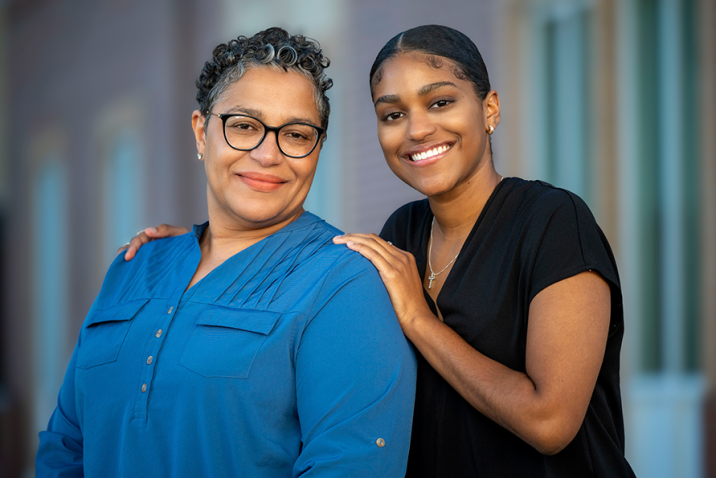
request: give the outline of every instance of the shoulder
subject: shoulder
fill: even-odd
[[[580,246],[584,246],[584,238],[588,236],[597,236],[601,241],[603,234],[585,201],[576,194],[568,190],[554,186],[544,181],[529,181],[516,178],[508,178],[501,194],[501,199],[494,213],[502,226],[507,225],[524,240],[531,238],[540,243],[546,238],[561,239],[573,238]]]
[[[316,295],[312,307],[312,315],[314,315],[339,294],[344,307],[353,307],[364,299],[375,294],[385,298],[383,302],[370,300],[374,311],[392,311],[385,287],[374,265],[360,254],[351,250],[345,244],[334,244],[332,240],[336,235],[343,234],[340,230],[321,220],[290,232],[302,239],[293,246],[299,252],[292,258],[293,266],[287,279],[292,281],[299,277],[302,283],[310,284]]]
[[[502,199],[500,203],[501,214],[508,212],[505,216],[510,217],[529,228],[536,227],[554,227],[571,225],[575,227],[596,226],[595,220],[588,206],[577,194],[562,188],[556,187],[546,182],[537,180],[531,181],[515,178],[507,178],[505,186],[501,193]]]
[[[196,240],[191,232],[183,235],[153,241],[142,246],[131,261],[125,261],[123,254],[119,254],[111,264],[105,276],[101,289],[94,306],[101,308],[111,307],[121,302],[130,301],[149,297],[151,291],[156,291],[158,285],[171,277],[170,272],[195,249],[197,254]]]
[[[591,212],[583,199],[576,194],[566,189],[555,187],[548,183],[540,181],[533,181],[540,186],[534,188],[539,191],[537,204],[543,208],[548,210],[565,209],[572,211],[577,215],[584,214],[588,214],[591,218]]]
[[[407,246],[405,238],[416,236],[421,229],[424,223],[432,213],[427,199],[423,199],[405,204],[392,213],[384,225],[380,234],[383,239],[389,240],[404,250]]]
[[[430,211],[429,203],[427,199],[423,199],[405,204],[392,213],[386,222],[384,228],[399,226],[410,224],[423,219]]]
[[[538,180],[526,180],[518,178],[505,178],[506,186],[505,196],[514,198],[520,202],[524,207],[536,209],[553,209],[563,207],[573,207],[577,203],[586,207],[583,200],[573,193],[565,189],[554,186],[546,182]]]
[[[358,253],[349,249],[344,244],[333,244],[333,237],[343,234],[341,230],[312,214],[305,212],[304,217],[309,215],[310,221],[304,221],[301,225],[286,232],[293,236],[290,240],[293,244],[296,254],[291,260],[295,261],[296,269],[310,269],[311,275],[317,279],[329,276],[348,276],[367,271],[375,271],[375,267],[366,259]]]

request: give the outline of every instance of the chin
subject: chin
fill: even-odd
[[[296,215],[301,210],[300,206],[296,207],[292,205],[275,205],[267,204],[266,201],[258,201],[258,204],[252,204],[245,201],[240,205],[232,209],[235,216],[243,221],[253,224],[258,228],[264,227],[268,227],[286,220]]]
[[[439,196],[451,191],[455,185],[449,184],[444,181],[437,181],[434,177],[430,178],[424,177],[417,178],[413,177],[400,177],[401,180],[413,189],[426,196],[431,197]]]
[[[254,225],[258,228],[264,227],[268,227],[274,224],[282,221],[285,217],[281,212],[277,213],[270,211],[259,211],[255,212],[251,211],[239,211],[235,214],[243,220]]]

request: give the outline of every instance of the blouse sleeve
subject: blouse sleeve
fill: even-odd
[[[411,348],[401,331],[386,291],[375,269],[361,257],[334,268],[322,288],[323,299],[319,310],[314,313],[302,336],[296,360],[297,405],[302,435],[302,451],[294,466],[294,476],[317,477],[361,477],[366,476],[403,477],[406,469],[415,394],[416,362]]]
[[[57,406],[50,419],[47,430],[39,433],[40,442],[36,457],[35,467],[37,478],[52,477],[84,477],[83,464],[83,438],[76,412],[75,401],[75,388],[74,384],[76,360],[79,347],[78,343],[73,353],[62,385],[59,394]]]

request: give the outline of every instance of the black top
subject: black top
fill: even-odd
[[[536,294],[551,284],[588,270],[596,271],[609,283],[611,290],[611,324],[604,359],[584,421],[574,440],[562,451],[553,456],[542,455],[532,447],[476,410],[451,387],[418,352],[418,378],[411,447],[407,477],[621,477],[634,475],[624,457],[624,435],[619,380],[620,349],[624,330],[621,293],[615,260],[606,239],[585,203],[576,195],[543,182],[506,177],[495,189],[469,235],[437,299],[444,321],[479,352],[515,370],[525,372],[526,340],[529,306]],[[420,276],[424,277],[432,214],[427,199],[407,204],[396,211],[385,224],[381,236],[415,256]],[[425,291],[425,297],[435,314],[435,304]]]

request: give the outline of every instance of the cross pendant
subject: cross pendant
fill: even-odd
[[[433,282],[436,278],[435,274],[434,273],[430,273],[432,274],[428,277],[429,282],[428,287],[428,289],[431,289],[433,284]]]

